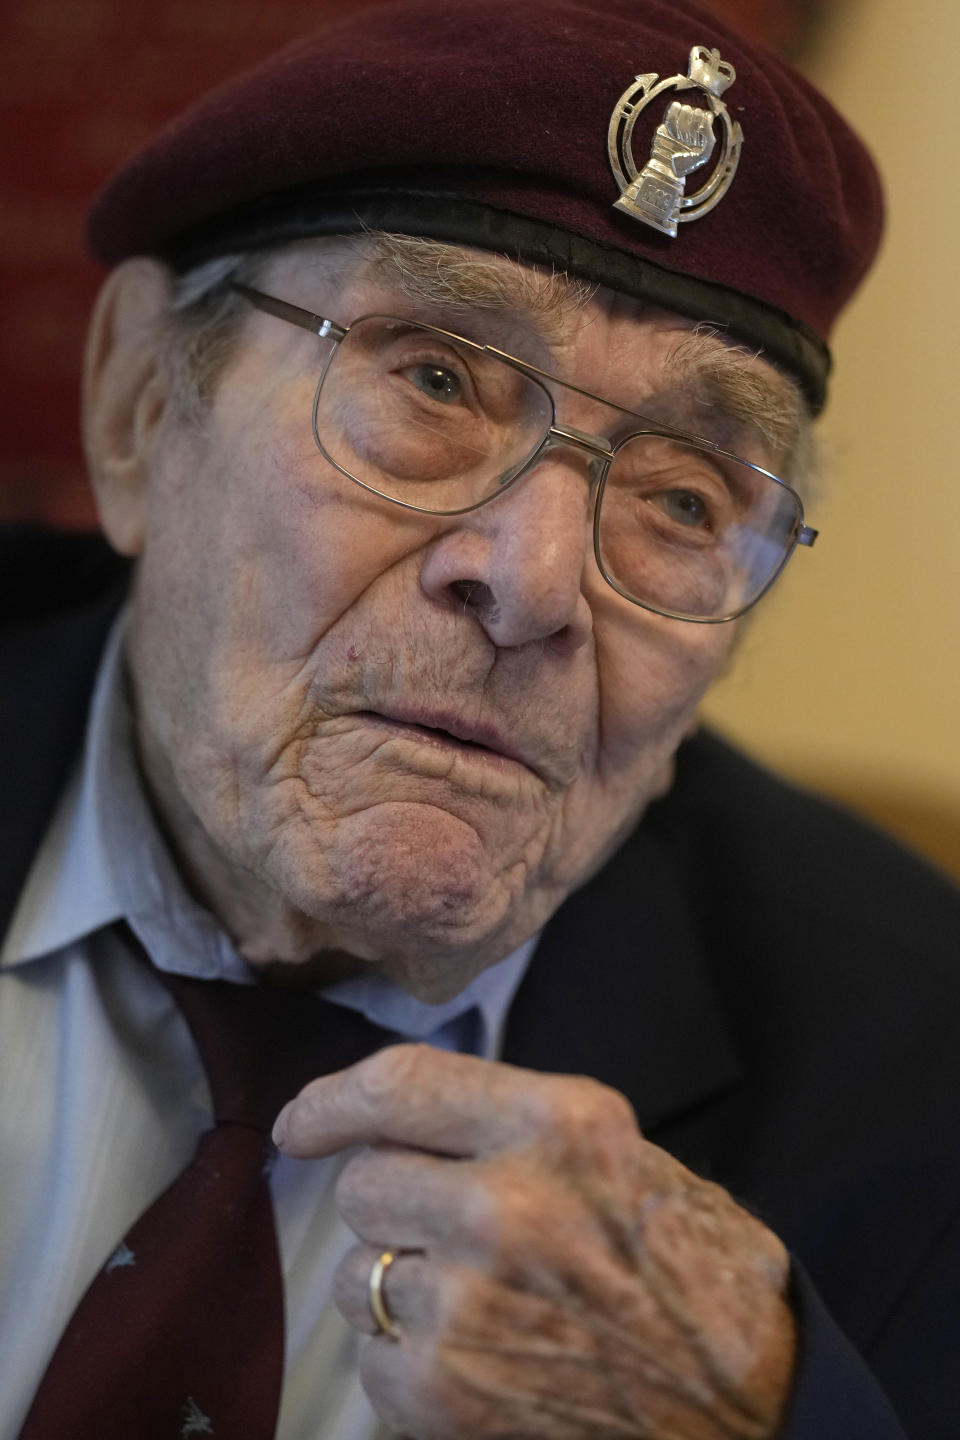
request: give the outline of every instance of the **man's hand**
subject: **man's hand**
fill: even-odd
[[[346,1256],[336,1280],[336,1300],[348,1321],[363,1333],[377,1334],[367,1297],[371,1266],[382,1251],[402,1252],[385,1274],[383,1293],[401,1340],[380,1335],[363,1348],[363,1381],[386,1424],[417,1440],[564,1440],[714,1440],[773,1436],[786,1399],[794,1352],[794,1324],[783,1297],[789,1264],[781,1242],[718,1186],[702,1181],[640,1135],[630,1106],[618,1093],[589,1079],[550,1076],[419,1046],[390,1047],[346,1071],[312,1082],[278,1119],[275,1138],[287,1155],[322,1156],[352,1145],[367,1146],[343,1169],[338,1196],[341,1212],[361,1242]]]

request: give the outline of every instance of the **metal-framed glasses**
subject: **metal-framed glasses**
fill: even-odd
[[[606,581],[625,599],[656,613],[681,620],[714,623],[732,620],[747,611],[774,582],[797,545],[812,546],[818,532],[806,525],[798,492],[777,476],[707,440],[660,425],[500,351],[439,328],[393,316],[368,314],[345,326],[235,281],[231,287],[257,308],[330,342],[314,395],[312,425],[316,445],[329,464],[368,491],[404,508],[436,515],[461,515],[490,503],[521,480],[557,446],[584,452],[594,487],[593,534],[596,562]],[[593,435],[557,421],[557,401],[567,391],[604,406],[612,418],[607,434]]]

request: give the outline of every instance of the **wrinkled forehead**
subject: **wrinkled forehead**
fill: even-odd
[[[768,456],[790,454],[806,421],[806,407],[797,382],[714,326],[704,325],[668,309],[547,268],[523,264],[496,253],[414,237],[382,234],[300,242],[252,259],[259,280],[281,297],[347,325],[366,313],[390,313],[440,327],[501,350],[626,409],[701,434],[729,448],[750,448],[759,440]]]

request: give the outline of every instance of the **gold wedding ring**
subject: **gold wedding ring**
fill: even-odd
[[[395,1253],[391,1251],[384,1251],[374,1261],[368,1284],[368,1292],[370,1309],[379,1332],[396,1341],[400,1339],[400,1332],[388,1311],[382,1290],[385,1274],[396,1258]]]

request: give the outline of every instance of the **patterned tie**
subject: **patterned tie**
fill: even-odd
[[[196,980],[153,971],[175,998],[196,1043],[213,1096],[215,1126],[202,1135],[188,1168],[143,1213],[94,1278],[75,1311],[43,1377],[19,1440],[180,1440],[204,1434],[231,1440],[271,1440],[275,1435],[283,1372],[284,1314],[281,1266],[267,1177],[272,1153],[268,1134],[276,1113],[311,1077],[346,1067],[392,1038],[357,1014],[297,990]],[[124,927],[124,937],[149,965],[137,939]]]

